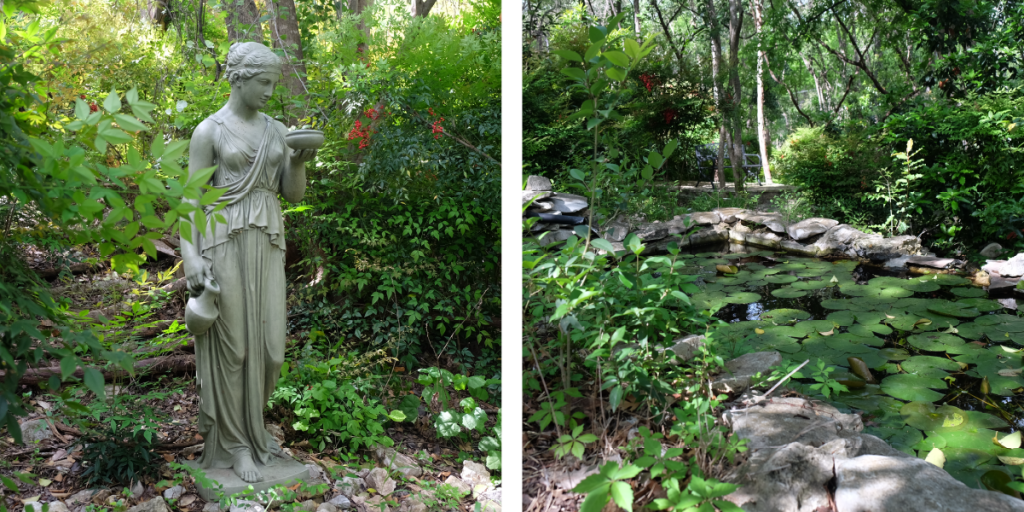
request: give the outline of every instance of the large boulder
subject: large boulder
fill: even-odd
[[[923,252],[920,239],[916,236],[908,235],[886,238],[879,235],[867,235],[854,241],[851,248],[852,254],[848,251],[847,256],[867,259],[874,261],[883,261],[900,256],[921,254]]]
[[[531,209],[538,205],[537,201],[550,197],[553,194],[549,191],[523,191],[522,196],[522,202],[521,206],[525,206],[532,201]]]
[[[1019,253],[1007,261],[1001,268],[999,274],[1004,277],[1017,277],[1024,276],[1024,253]]]
[[[836,509],[843,512],[930,512],[934,511],[959,512],[1015,512],[1024,511],[1024,502],[1001,493],[971,488],[956,480],[945,471],[925,460],[908,457],[895,458],[876,455],[865,455],[858,457],[836,461],[835,468],[836,485],[835,498]]]
[[[809,218],[793,224],[787,227],[787,232],[793,240],[801,241],[826,232],[831,228],[839,224],[837,220],[822,218]]]
[[[744,403],[749,407],[730,409],[723,417],[739,438],[747,440],[748,454],[746,462],[726,476],[725,480],[742,486],[727,498],[748,512],[816,512],[820,510],[836,510],[844,512],[915,512],[936,511],[973,512],[977,511],[1024,512],[1024,503],[995,492],[970,489],[936,466],[896,450],[877,437],[862,433],[863,424],[859,415],[842,413],[828,404],[797,397],[764,399],[756,397]]]
[[[839,224],[829,229],[813,245],[817,250],[818,256],[845,255],[855,241],[868,235],[853,227],[846,224]]]
[[[980,255],[988,259],[994,259],[1000,256],[1003,250],[1003,248],[1000,244],[996,243],[990,243],[983,248],[980,252]]]
[[[389,470],[398,472],[407,477],[419,477],[423,475],[423,471],[419,464],[412,458],[404,454],[398,452],[392,448],[387,448],[379,447],[374,451],[378,461]]]

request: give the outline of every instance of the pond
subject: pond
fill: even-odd
[[[690,297],[698,307],[719,308],[714,316],[729,323],[716,329],[714,339],[726,355],[773,349],[783,354],[785,368],[810,360],[801,373],[809,378],[820,362],[835,369],[831,375],[851,389],[830,399],[840,409],[864,411],[865,432],[878,436],[905,453],[924,458],[936,447],[945,455],[945,470],[972,487],[1001,488],[1000,482],[1019,474],[1024,458],[1019,431],[1024,425],[1024,378],[1021,373],[1024,338],[1024,320],[966,278],[949,274],[911,275],[849,261],[829,261],[762,251],[738,252],[734,250],[679,254],[688,260],[686,272],[701,276],[701,292]]]

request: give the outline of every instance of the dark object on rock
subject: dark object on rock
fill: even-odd
[[[587,219],[584,217],[553,214],[532,212],[533,211],[528,211],[523,215],[528,218],[537,218],[544,222],[568,225],[578,225],[587,224]]]

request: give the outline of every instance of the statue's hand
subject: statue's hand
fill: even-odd
[[[293,163],[304,163],[312,160],[316,157],[317,149],[306,149],[302,150],[294,150],[291,157]]]
[[[205,285],[208,279],[212,281],[213,277],[212,272],[201,258],[198,258],[198,261],[189,261],[184,264],[184,270],[186,278],[187,287],[191,294],[196,295],[200,295],[205,289]]]

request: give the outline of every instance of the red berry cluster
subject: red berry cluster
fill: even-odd
[[[366,149],[369,145],[369,137],[373,131],[368,125],[364,130],[363,128],[361,120],[356,120],[355,125],[348,135],[348,140],[360,139],[359,149]]]
[[[374,108],[371,107],[364,111],[364,116],[372,120],[378,119],[382,114]]]
[[[650,75],[646,74],[641,74],[639,78],[649,92],[651,92],[653,88],[660,84],[659,83],[656,78]]]
[[[444,131],[443,126],[441,126],[441,122],[445,120],[443,117],[439,117],[437,120],[432,123],[432,131],[435,139],[439,139],[443,135]],[[434,116],[436,115],[432,108],[428,107],[427,111],[430,116]]]
[[[670,124],[673,119],[675,118],[678,113],[676,109],[670,108],[664,111],[665,124]]]

